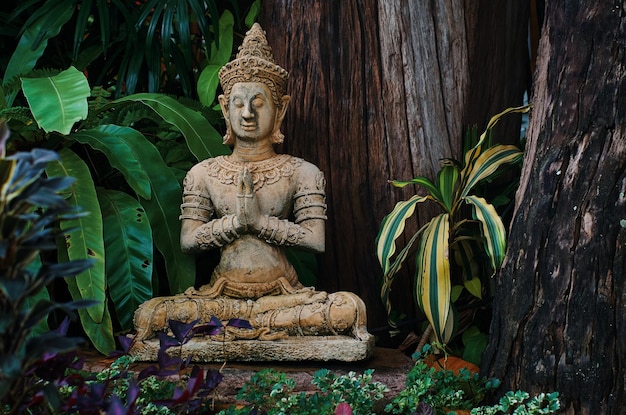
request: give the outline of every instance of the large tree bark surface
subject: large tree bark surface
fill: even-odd
[[[419,175],[434,178],[443,157],[460,156],[469,90],[469,54],[477,46],[467,38],[474,36],[476,16],[467,16],[462,0],[430,1],[425,2],[357,0],[327,1],[265,0],[261,20],[277,63],[291,72],[288,90],[292,100],[283,128],[286,138],[282,151],[302,157],[318,165],[326,173],[328,213],[326,253],[320,257],[320,287],[332,291],[343,289],[358,293],[367,303],[370,327],[385,325],[386,315],[379,296],[380,267],[375,257],[375,240],[382,218],[393,209],[395,203],[415,193],[416,188],[396,189],[389,185],[389,179],[409,179]],[[392,298],[395,308],[411,316],[415,315],[412,290],[412,278],[408,271],[399,275],[393,286]],[[436,209],[425,204],[418,212],[418,221],[407,224],[410,232],[431,218]],[[518,106],[521,102],[524,80],[518,80]]]
[[[520,106],[530,86],[530,77],[528,39],[528,21],[530,12],[529,1],[496,1],[482,0],[465,2],[468,32],[469,58],[469,79],[468,104],[464,109],[464,122],[466,126],[476,125],[481,133],[491,117],[509,107]],[[520,129],[521,115],[513,114],[502,119],[494,129],[492,134],[498,143],[518,145],[520,137]]]
[[[562,395],[567,414],[623,414],[626,407],[626,195],[626,9],[613,3],[560,1],[547,2],[545,22],[539,48],[529,135],[523,171],[509,243],[508,258],[499,276],[491,340],[483,364],[488,373],[503,379],[503,389],[524,389],[534,392],[557,390]]]

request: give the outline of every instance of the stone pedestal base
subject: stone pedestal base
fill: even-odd
[[[364,341],[347,336],[313,336],[291,337],[284,339],[268,341],[254,340],[237,340],[224,342],[197,337],[192,339],[181,347],[172,347],[167,351],[170,356],[191,357],[192,361],[199,362],[252,361],[336,361],[353,362],[367,359],[373,355],[375,348],[374,337],[368,334]],[[144,361],[156,361],[159,348],[159,339],[151,339],[136,343],[130,350],[130,354]]]

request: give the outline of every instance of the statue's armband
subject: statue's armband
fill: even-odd
[[[295,223],[299,224],[311,219],[316,219],[327,220],[326,212],[327,208],[325,193],[325,180],[322,172],[318,172],[315,178],[315,186],[301,186],[294,196],[294,206],[293,210],[295,218]]]

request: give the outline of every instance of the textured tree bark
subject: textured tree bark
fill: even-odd
[[[476,125],[481,133],[491,117],[507,108],[520,105],[524,99],[524,94],[530,87],[528,19],[530,11],[529,1],[490,1],[482,0],[465,2],[468,32],[469,60],[469,89],[468,104],[464,109],[464,121],[467,126]],[[493,135],[497,142],[504,144],[519,144],[521,115],[514,114],[503,118],[493,130]]]
[[[567,414],[623,414],[626,403],[626,177],[626,11],[622,3],[576,2],[558,0],[547,3],[543,32],[540,41],[532,102],[533,106],[523,172],[509,241],[508,258],[499,276],[490,344],[482,360],[487,373],[503,379],[503,390],[520,388],[535,392],[556,390],[560,392]]]
[[[332,291],[343,289],[358,293],[367,304],[370,327],[385,325],[386,315],[379,297],[380,267],[375,257],[375,240],[382,218],[393,209],[395,203],[415,193],[415,188],[400,190],[388,185],[389,179],[409,179],[418,175],[434,178],[442,157],[460,157],[464,125],[482,121],[467,120],[470,85],[470,55],[478,46],[474,38],[484,26],[478,25],[474,3],[460,0],[430,1],[345,0],[335,1],[264,0],[260,21],[267,34],[276,62],[290,71],[289,92],[293,98],[284,124],[285,144],[281,150],[304,158],[318,165],[326,173],[329,210],[326,252],[320,259],[320,287]],[[410,316],[415,316],[411,277],[408,271],[397,277],[391,297],[396,308]],[[408,230],[415,230],[437,210],[424,204],[420,208],[417,222],[408,224]],[[525,81],[515,80],[519,84],[515,105],[521,104]],[[523,21],[525,7],[509,6],[522,11],[518,14]],[[495,82],[486,87],[495,91],[498,87]],[[512,27],[526,27],[525,20]]]

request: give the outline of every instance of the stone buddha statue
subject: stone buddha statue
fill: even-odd
[[[300,158],[274,152],[274,145],[284,141],[280,128],[290,100],[286,93],[288,72],[275,64],[263,30],[256,23],[247,34],[235,59],[221,68],[219,76],[223,94],[218,97],[228,129],[223,141],[232,147],[232,154],[208,159],[196,164],[188,173],[184,181],[180,218],[182,222],[180,242],[183,252],[199,255],[210,250],[220,250],[220,261],[211,274],[209,284],[197,288],[191,287],[179,295],[155,298],[142,304],[136,312],[134,319],[137,332],[131,352],[149,360],[156,357],[155,331],[166,330],[169,320],[209,322],[215,316],[225,322],[234,318],[248,321],[253,328],[226,327],[226,333],[218,338],[194,337],[182,352],[199,361],[228,360],[359,360],[370,356],[373,350],[373,337],[366,331],[366,308],[359,297],[349,292],[326,293],[302,285],[285,252],[285,247],[295,246],[316,253],[324,252],[326,211],[324,175],[316,166]]]

